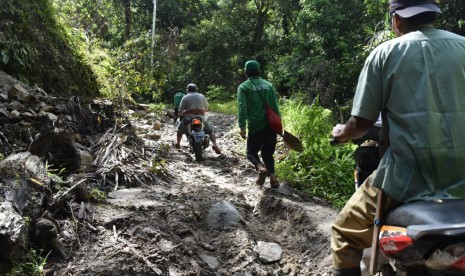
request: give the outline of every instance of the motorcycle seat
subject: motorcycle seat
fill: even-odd
[[[387,214],[385,224],[403,227],[406,227],[410,225],[439,224],[452,224],[465,223],[465,204],[465,200],[459,199],[447,199],[449,200],[433,201],[420,201],[404,204],[394,209]]]

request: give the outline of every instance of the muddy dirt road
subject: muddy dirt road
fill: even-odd
[[[105,203],[89,205],[88,223],[74,227],[79,238],[71,248],[70,260],[53,263],[54,275],[273,275],[330,275],[329,240],[330,224],[337,212],[333,209],[294,191],[282,183],[280,189],[269,189],[268,179],[263,190],[254,185],[255,172],[243,155],[246,143],[238,136],[235,116],[209,113],[209,119],[218,136],[218,142],[225,156],[218,157],[210,147],[205,153],[206,161],[196,162],[188,150],[185,138],[179,151],[170,146],[175,140],[175,124],[167,117],[160,120],[164,125],[158,133],[162,137],[158,140],[144,140],[154,149],[153,153],[173,180],[165,185],[150,185],[130,189],[122,188],[110,193]],[[133,123],[142,137],[152,128],[154,118],[141,118]],[[228,216],[226,212],[220,211],[218,220],[214,219],[215,209],[222,206],[237,215],[234,223],[222,225],[222,215]]]

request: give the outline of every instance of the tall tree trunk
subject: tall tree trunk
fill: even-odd
[[[124,1],[125,19],[125,39],[128,40],[131,38],[132,19],[131,10],[131,0],[122,0]]]
[[[267,0],[254,0],[257,10],[257,24],[256,24],[253,36],[253,47],[252,47],[255,51],[259,51],[262,47],[262,43],[265,26],[266,22],[268,18],[268,5]]]
[[[155,44],[156,39],[155,38],[156,19],[157,0],[153,0],[153,6],[154,4],[153,11],[152,29],[152,52],[151,63],[153,67],[154,62],[154,58]]]

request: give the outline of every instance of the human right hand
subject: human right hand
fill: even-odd
[[[344,137],[344,129],[346,125],[344,124],[337,124],[337,125],[333,127],[332,133],[332,137],[336,140],[341,143],[347,142],[348,139]]]

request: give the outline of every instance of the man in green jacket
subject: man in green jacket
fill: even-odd
[[[248,160],[254,165],[260,175],[256,181],[257,186],[263,186],[267,176],[270,176],[270,184],[272,188],[278,188],[279,184],[275,172],[274,154],[277,140],[277,134],[269,125],[265,113],[265,107],[263,101],[267,101],[270,106],[280,115],[276,93],[273,85],[260,77],[261,72],[259,63],[253,59],[245,63],[245,72],[248,79],[237,88],[238,118],[241,138],[247,139],[247,147],[246,152]],[[260,151],[263,163],[258,154]]]
[[[185,95],[182,91],[179,91],[174,94],[174,120],[173,118],[174,123],[176,123],[179,115],[179,106],[181,102],[181,101]]]

